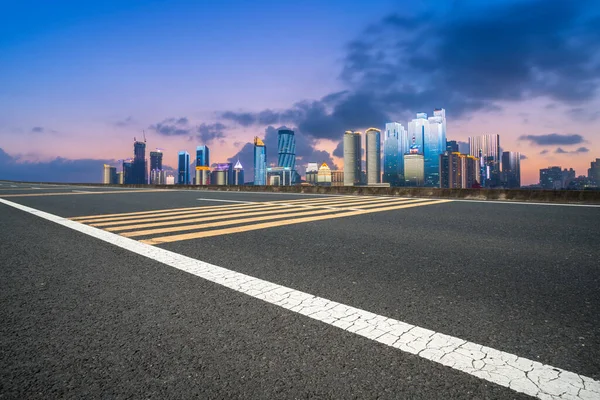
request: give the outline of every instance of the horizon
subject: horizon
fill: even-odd
[[[52,4],[12,5],[2,17],[0,47],[5,57],[0,65],[2,112],[0,119],[0,180],[64,176],[63,182],[101,182],[103,164],[113,165],[133,155],[133,138],[147,135],[147,151],[162,148],[165,164],[176,170],[178,150],[194,154],[198,144],[211,148],[211,163],[234,162],[251,154],[254,135],[263,138],[270,150],[278,128],[284,126],[295,131],[297,165],[313,162],[344,168],[338,149],[346,129],[363,131],[371,125],[383,130],[385,122],[399,121],[403,126],[420,111],[430,115],[436,107],[447,110],[447,139],[465,143],[470,135],[499,134],[502,151],[520,152],[522,186],[539,183],[539,169],[554,166],[575,169],[577,176],[586,174],[591,162],[600,156],[600,97],[598,91],[600,80],[600,4],[588,0],[574,3],[533,0],[496,0],[483,5],[475,1],[454,2],[440,6],[430,0],[417,3],[385,1],[375,3],[331,1],[324,5],[311,0],[301,4],[260,1],[251,6],[238,0],[192,4],[181,1],[110,1],[90,6],[61,1]],[[277,152],[267,151],[270,163]]]

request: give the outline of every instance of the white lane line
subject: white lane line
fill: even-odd
[[[479,378],[543,400],[588,399],[600,399],[600,381],[535,361],[413,325],[276,284],[214,265],[163,249],[149,245],[99,229],[0,198],[1,203],[29,213],[151,259],[237,291],[367,338],[469,374]]]
[[[237,203],[252,204],[262,204],[262,202],[241,201],[233,200],[216,199],[204,198],[197,198],[196,200],[202,201],[217,202]]]
[[[73,190],[71,191],[74,193],[96,193],[92,191]]]

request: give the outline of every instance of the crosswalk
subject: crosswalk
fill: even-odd
[[[439,200],[385,197],[345,196],[305,199],[259,202],[245,202],[215,206],[205,206],[110,214],[72,217],[72,220],[119,234],[152,245],[231,234],[275,227],[388,211],[445,203],[452,200]]]

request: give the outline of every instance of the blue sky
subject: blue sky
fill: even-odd
[[[132,156],[132,137],[147,131],[149,149],[164,148],[166,162],[174,165],[177,150],[192,151],[198,143],[211,145],[214,163],[239,157],[247,163],[247,144],[255,135],[268,137],[279,124],[295,128],[303,141],[300,164],[310,161],[342,163],[333,153],[344,130],[380,126],[390,119],[405,123],[416,112],[447,108],[449,138],[464,141],[472,134],[500,133],[504,150],[520,151],[528,156],[521,166],[527,183],[535,182],[538,167],[552,165],[573,166],[582,175],[592,159],[599,156],[600,117],[598,93],[600,26],[598,2],[568,2],[556,0],[466,1],[243,1],[20,1],[4,7],[0,20],[0,124],[0,178],[14,178],[37,165],[64,160],[66,175],[80,159],[91,170],[95,159],[100,171],[89,180],[100,180],[102,163]],[[570,148],[562,148],[551,134],[582,138]],[[171,122],[184,118],[187,123],[176,126]]]

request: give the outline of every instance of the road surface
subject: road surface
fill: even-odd
[[[43,398],[302,398],[521,399],[600,399],[600,207],[325,195],[128,189],[0,182],[0,362],[0,399]]]

